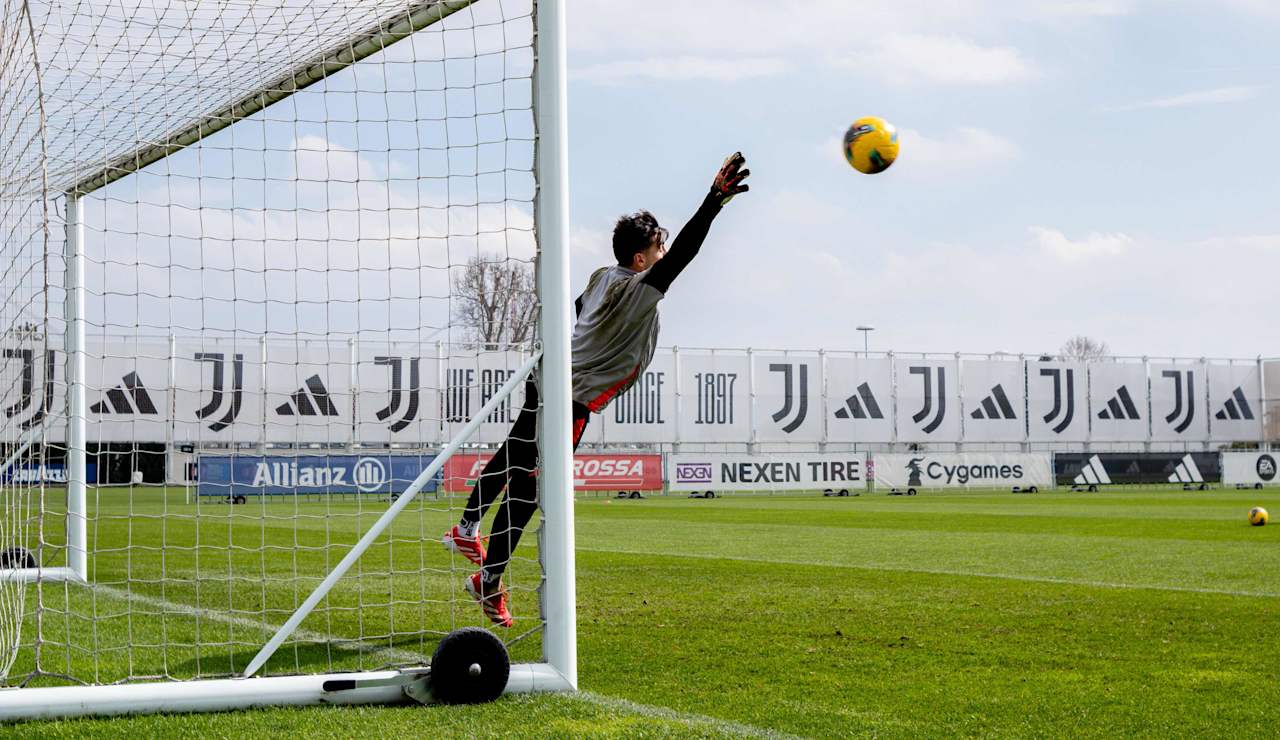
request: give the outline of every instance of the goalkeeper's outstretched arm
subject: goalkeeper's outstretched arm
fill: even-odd
[[[643,280],[663,293],[667,291],[674,280],[697,255],[715,217],[723,206],[735,196],[750,189],[745,180],[751,172],[744,168],[745,159],[741,153],[735,153],[727,159],[718,173],[708,194],[695,213],[676,237],[666,255],[649,269]]]

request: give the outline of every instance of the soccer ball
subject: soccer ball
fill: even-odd
[[[898,133],[894,126],[881,118],[870,116],[857,119],[845,133],[843,141],[843,152],[850,165],[860,172],[866,174],[876,174],[889,168],[896,159],[899,151]]]
[[[1248,518],[1251,525],[1256,526],[1262,526],[1267,524],[1269,518],[1266,509],[1259,507],[1254,507],[1249,512]]]

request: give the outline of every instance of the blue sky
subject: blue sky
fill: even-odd
[[[872,349],[905,351],[1049,352],[1077,332],[1103,340],[1119,355],[1280,356],[1275,289],[1280,271],[1280,146],[1277,142],[1280,4],[1261,0],[1155,3],[1119,0],[1023,3],[975,0],[871,2],[818,0],[784,6],[759,0],[703,1],[680,10],[604,0],[574,0],[569,9],[570,155],[575,286],[609,257],[609,230],[618,214],[648,207],[674,231],[691,215],[723,156],[738,148],[750,159],[752,190],[725,209],[701,254],[664,301],[663,345],[851,349],[863,345],[854,325],[873,324]],[[882,176],[859,176],[840,157],[839,136],[861,115],[883,115],[903,131],[900,161]]]

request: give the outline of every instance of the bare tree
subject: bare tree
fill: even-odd
[[[486,349],[497,349],[509,344],[518,344],[531,340],[537,305],[534,272],[531,264],[494,255],[483,254],[471,258],[454,275],[453,286],[454,319],[468,330],[470,340]]]
[[[1110,352],[1108,345],[1104,342],[1084,335],[1077,335],[1067,340],[1059,350],[1060,357],[1065,360],[1087,361],[1100,359],[1107,356]]]

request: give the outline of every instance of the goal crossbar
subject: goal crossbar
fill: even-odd
[[[424,29],[473,4],[476,0],[423,0],[396,14],[378,21],[365,31],[321,53],[247,95],[185,126],[159,138],[159,142],[118,156],[100,169],[65,189],[74,196],[85,195],[138,171],[286,98]]]

